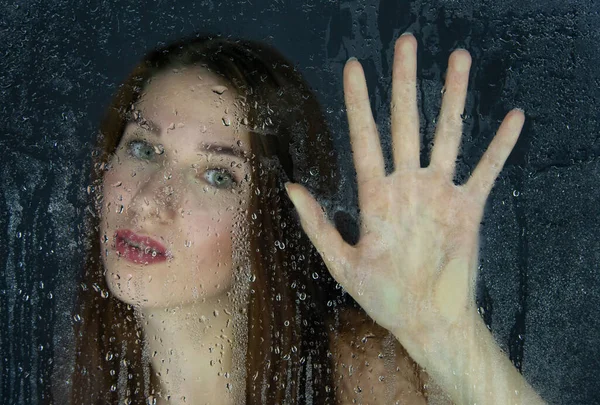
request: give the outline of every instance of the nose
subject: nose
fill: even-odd
[[[132,199],[127,214],[131,216],[134,223],[140,220],[155,220],[160,223],[167,224],[172,223],[177,213],[179,202],[179,195],[176,177],[173,170],[168,167],[165,167],[142,179],[140,185]]]

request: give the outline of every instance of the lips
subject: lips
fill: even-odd
[[[115,233],[116,243],[116,249],[124,258],[134,262],[135,263],[152,263],[166,260],[170,256],[170,252],[159,242],[148,236],[139,235],[128,229],[120,229]]]

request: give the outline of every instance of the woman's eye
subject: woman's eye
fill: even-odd
[[[128,153],[132,156],[139,159],[149,159],[153,157],[156,153],[155,148],[150,144],[144,141],[140,140],[133,140],[128,143]]]
[[[204,178],[211,184],[218,188],[229,188],[236,184],[234,177],[228,170],[224,169],[208,169],[205,173]]]

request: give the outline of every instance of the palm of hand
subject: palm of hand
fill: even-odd
[[[365,208],[361,210],[361,239],[351,250],[350,259],[336,269],[340,277],[340,282],[374,320],[390,331],[408,330],[415,332],[425,328],[440,327],[442,322],[454,322],[472,303],[466,299],[472,296],[473,272],[477,256],[477,241],[480,209],[462,188],[453,184],[437,172],[428,168],[413,170],[399,170],[388,176],[363,183]]]
[[[468,182],[460,187],[453,183],[455,164],[462,133],[462,120],[471,60],[467,50],[457,50],[450,56],[444,96],[429,167],[421,169],[419,159],[419,119],[416,101],[416,39],[411,35],[400,37],[396,44],[393,73],[392,106],[392,137],[395,171],[386,176],[377,129],[372,116],[362,66],[356,61],[348,61],[344,71],[344,88],[353,154],[357,175],[361,224],[359,242],[353,246],[347,244],[324,215],[319,205],[305,188],[296,184],[288,186],[289,195],[299,212],[303,228],[323,258],[332,275],[377,323],[394,333],[406,347],[430,334],[443,334],[472,314],[477,264],[479,227],[485,203],[494,182],[517,140],[524,121],[524,114],[515,109],[508,114]]]

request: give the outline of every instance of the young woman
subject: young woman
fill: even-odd
[[[146,54],[118,90],[106,114],[95,151],[89,193],[95,204],[90,208],[88,256],[81,276],[76,315],[76,364],[72,378],[72,404],[202,404],[351,403],[365,382],[378,381],[377,389],[400,390],[385,398],[408,397],[424,400],[415,364],[394,341],[383,356],[381,348],[373,346],[358,357],[348,348],[356,339],[359,310],[347,308],[342,291],[330,276],[323,261],[304,232],[283,186],[286,181],[302,184],[325,204],[331,202],[341,183],[331,137],[314,94],[288,61],[271,48],[255,42],[195,36]],[[353,373],[344,368],[358,358],[391,364],[385,382],[366,373]],[[370,327],[381,339],[392,334],[371,322]],[[376,337],[371,333],[361,344]]]
[[[90,193],[97,197],[92,227],[97,233],[81,284],[77,330],[77,363],[73,377],[72,403],[307,403],[351,403],[353,394],[369,393],[364,402],[385,403],[404,397],[393,389],[403,387],[409,401],[424,402],[411,362],[367,344],[383,332],[394,339],[380,348],[403,347],[457,403],[543,403],[499,349],[474,308],[479,223],[487,196],[523,125],[523,112],[511,111],[469,181],[463,187],[452,184],[471,58],[461,49],[451,54],[444,96],[429,168],[419,168],[419,123],[416,102],[416,39],[410,34],[396,41],[392,96],[392,134],[395,171],[386,176],[361,65],[349,60],[344,71],[344,89],[358,183],[361,214],[359,240],[353,245],[344,239],[321,208],[334,195],[338,182],[332,145],[314,96],[292,67],[274,51],[254,43],[202,38],[185,41],[149,54],[119,90],[103,124]],[[355,354],[361,332],[353,312],[338,309],[343,301],[327,270],[379,326],[362,337],[364,352]],[[397,374],[367,391],[357,384],[372,384],[380,369],[372,366],[382,357],[400,365],[388,367]],[[329,336],[351,336],[350,350]],[[357,374],[349,364],[357,358],[368,367]],[[299,218],[282,190],[285,184]],[[385,387],[386,381],[400,378],[402,383]]]

